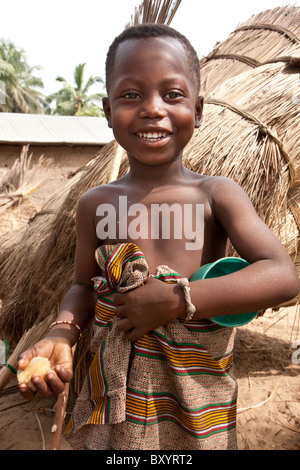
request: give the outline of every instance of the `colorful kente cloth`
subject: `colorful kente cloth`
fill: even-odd
[[[135,342],[130,342],[122,331],[117,328],[119,319],[114,316],[114,306],[112,297],[115,292],[124,292],[142,285],[150,275],[148,265],[142,252],[133,244],[103,245],[96,250],[96,259],[106,278],[93,278],[97,300],[94,323],[95,333],[90,347],[95,354],[87,377],[76,403],[65,437],[74,449],[123,450],[165,450],[236,449],[236,382],[233,375],[233,349],[234,329],[221,327],[208,320],[192,321],[175,320],[150,332]],[[165,266],[159,266],[154,277],[166,282],[176,282],[181,276]]]

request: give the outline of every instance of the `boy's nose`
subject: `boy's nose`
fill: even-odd
[[[140,115],[141,118],[151,118],[151,119],[159,117],[160,118],[164,117],[167,115],[164,104],[163,100],[160,99],[162,98],[156,97],[151,97],[150,99],[144,100],[141,108]]]

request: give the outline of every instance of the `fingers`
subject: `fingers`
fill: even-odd
[[[118,320],[118,324],[117,325],[118,329],[126,333],[126,338],[131,341],[135,341],[144,335],[138,333],[136,328],[133,328],[132,322],[127,318],[122,318]]]
[[[132,322],[127,318],[123,318],[119,320],[117,326],[121,331],[125,331],[125,332],[130,330],[131,328],[132,330]]]
[[[31,381],[37,391],[32,390],[25,384],[20,385],[19,388],[21,394],[26,400],[32,401],[38,393],[42,398],[49,398],[53,396],[53,394],[57,395],[63,391],[65,387],[65,382],[55,373],[57,372],[50,370],[46,375],[46,379],[39,375],[35,374],[32,376]]]
[[[148,333],[148,331],[144,329],[138,328],[132,328],[131,330],[127,331],[126,336],[128,340],[133,342],[138,340]]]
[[[126,334],[126,338],[130,341],[136,341],[146,334],[149,331],[147,329],[139,327],[139,328],[134,327],[131,320],[127,318],[123,318],[118,321],[118,325],[117,326],[120,330],[125,332]]]
[[[125,304],[125,300],[126,294],[124,293],[115,293],[113,296],[113,301],[115,305],[120,306],[118,305],[123,305]]]
[[[137,333],[137,329],[133,329],[133,330],[127,332],[126,336],[128,340],[133,342],[138,340],[141,336],[142,336],[144,335],[140,335]]]
[[[67,380],[65,381],[60,378],[55,371],[47,373],[46,378],[46,382],[45,380],[43,384],[41,384],[42,388],[42,392],[46,394],[50,393],[50,397],[53,394],[57,395],[63,391],[65,387],[65,382],[67,382]]]
[[[127,310],[125,306],[126,305],[119,305],[121,306],[116,306],[114,310],[114,315],[119,318],[123,318],[127,316],[126,314]]]
[[[19,386],[19,390],[24,399],[29,400],[27,401],[32,401],[36,396],[36,392],[34,392],[25,384],[23,384]]]
[[[65,366],[61,365],[56,366],[54,369],[58,377],[64,382],[70,382],[72,379],[73,375],[73,371],[72,364],[66,364]]]
[[[37,356],[37,354],[35,348],[31,348],[20,354],[19,359],[17,365],[17,369],[25,369],[30,361],[33,357]]]
[[[32,358],[38,356],[47,357],[52,365],[52,369],[47,372],[45,378],[35,372],[30,379],[35,389],[31,390],[26,384],[20,384],[19,389],[23,397],[28,400],[32,400],[36,395],[38,393],[41,397],[46,398],[61,393],[64,389],[65,383],[71,381],[73,374],[73,364],[70,346],[60,341],[55,343],[55,341],[43,340],[35,345],[34,347],[30,348],[20,355],[17,367],[19,369],[25,369]]]

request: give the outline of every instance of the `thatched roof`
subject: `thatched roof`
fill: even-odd
[[[292,90],[299,90],[299,62],[283,60],[263,65],[250,66],[239,60],[211,58],[203,64],[202,80],[205,84],[205,111],[200,130],[196,130],[184,154],[184,163],[197,172],[228,176],[239,182],[249,195],[260,215],[277,235],[294,258],[299,250],[299,193],[300,103],[292,99]],[[82,194],[93,186],[106,183],[109,179],[116,147],[113,141],[70,180],[69,185],[53,196],[22,234],[14,234],[2,245],[8,249],[0,270],[0,296],[3,300],[3,308],[0,317],[0,331],[10,341],[16,341],[35,323],[56,314],[62,299],[72,282],[75,245],[74,219],[77,203]],[[234,33],[215,50],[248,55],[255,49],[251,44],[256,44],[255,59],[263,63],[280,53],[295,58],[300,57],[298,40],[300,20],[299,8],[282,7],[251,18],[252,30],[243,29]],[[256,22],[271,25],[276,19],[276,32],[271,27],[257,29],[252,25]],[[128,170],[127,159],[123,157],[118,177]],[[78,347],[78,357],[85,358],[83,341]],[[277,32],[279,28],[287,30],[284,35]],[[16,243],[12,249],[11,239]]]
[[[226,40],[216,45],[210,55],[202,60],[201,75],[201,84],[206,103],[204,117],[201,128],[196,132],[185,153],[192,169],[210,174],[219,174],[233,178],[247,191],[259,214],[272,229],[286,247],[291,255],[295,258],[299,250],[300,214],[300,197],[299,193],[300,175],[300,111],[299,88],[300,53],[300,7],[286,6],[259,13],[237,27]]]
[[[220,43],[216,44],[211,54],[201,60],[201,76],[202,94],[206,96],[210,92],[223,81],[264,64],[276,61],[280,58],[285,58],[285,60],[294,55],[293,48],[300,45],[300,11],[299,7],[289,6],[285,6],[266,11],[252,16],[249,20],[241,24],[231,33],[227,39]]]
[[[272,229],[287,248],[291,255],[296,254],[300,230],[299,191],[300,175],[299,171],[300,153],[300,104],[291,99],[292,90],[296,90],[299,85],[299,65],[295,67],[281,62],[262,66],[238,75],[224,82],[211,93],[206,100],[204,115],[201,128],[195,132],[191,141],[185,149],[186,164],[195,171],[207,174],[218,174],[232,178],[243,187],[251,199],[259,214]]]

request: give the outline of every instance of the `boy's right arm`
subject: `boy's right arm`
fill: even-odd
[[[57,319],[74,323],[83,331],[93,319],[95,306],[95,298],[93,287],[92,277],[99,275],[99,270],[95,258],[95,250],[102,242],[97,238],[94,223],[94,218],[96,211],[96,194],[92,189],[80,199],[77,210],[76,221],[76,235],[77,239],[74,269],[74,283],[63,299]],[[63,391],[65,382],[69,382],[72,378],[73,372],[72,348],[79,339],[79,330],[71,324],[56,324],[49,331],[46,337],[24,352],[19,356],[18,369],[24,369],[32,357],[38,356],[47,357],[51,364],[52,370],[47,375],[47,382],[40,376],[33,377],[33,382],[39,394],[44,398]],[[26,399],[31,399],[36,395],[26,386],[21,385],[19,390]]]

